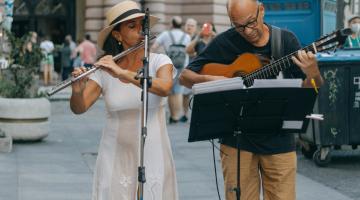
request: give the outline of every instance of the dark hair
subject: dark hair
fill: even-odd
[[[101,57],[106,55],[110,55],[114,56],[120,53],[124,50],[123,46],[119,44],[119,43],[110,33],[108,37],[106,39],[103,45],[103,50],[105,53]]]
[[[70,41],[67,39],[64,40],[64,45],[67,46],[71,45],[70,44]]]
[[[360,16],[355,16],[351,18],[348,20],[349,25],[353,20],[357,19],[360,19]]]
[[[91,40],[91,38],[90,34],[86,33],[88,34],[85,34],[85,39],[87,40]]]
[[[172,26],[175,28],[181,28],[181,23],[182,22],[178,23],[175,18],[173,18],[172,21]]]

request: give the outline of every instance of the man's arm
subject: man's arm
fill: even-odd
[[[179,78],[180,84],[183,85],[188,88],[191,88],[194,84],[204,82],[218,80],[222,79],[226,79],[228,77],[221,76],[203,75],[197,73],[188,69],[184,69]]]

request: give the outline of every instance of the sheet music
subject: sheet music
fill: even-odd
[[[243,81],[240,77],[237,77],[233,78],[219,80],[206,82],[195,84],[192,88],[192,90],[193,94],[197,94],[210,93],[220,91],[234,90],[238,89],[242,89],[244,88]]]
[[[255,79],[254,82],[253,86],[248,88],[301,88],[303,80],[301,79]]]
[[[244,89],[247,87],[243,84],[243,80],[239,77],[234,77],[236,78],[232,78],[220,80],[206,82],[195,84],[192,88],[193,95],[194,94],[200,94],[216,92],[220,91],[224,91],[240,89]],[[254,82],[253,86],[249,87],[250,88],[301,88],[302,84],[302,79],[255,79]]]

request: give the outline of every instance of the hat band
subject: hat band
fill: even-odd
[[[142,13],[139,9],[131,9],[133,10],[129,10],[125,12],[119,16],[110,23],[110,25],[112,25],[117,22],[133,14]]]

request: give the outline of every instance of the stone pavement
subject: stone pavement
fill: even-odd
[[[43,142],[33,143],[18,143],[14,145],[12,153],[0,153],[0,200],[89,200],[91,196],[92,175],[102,128],[104,123],[104,108],[103,101],[98,101],[85,115],[72,115],[67,101],[52,101],[51,133]],[[211,144],[207,142],[187,143],[189,124],[180,123],[168,127],[176,165],[180,196],[180,200],[217,200]],[[349,200],[351,199],[338,192],[298,173],[297,184],[297,200]],[[221,171],[219,165],[218,151],[215,152],[221,198],[224,200]]]

